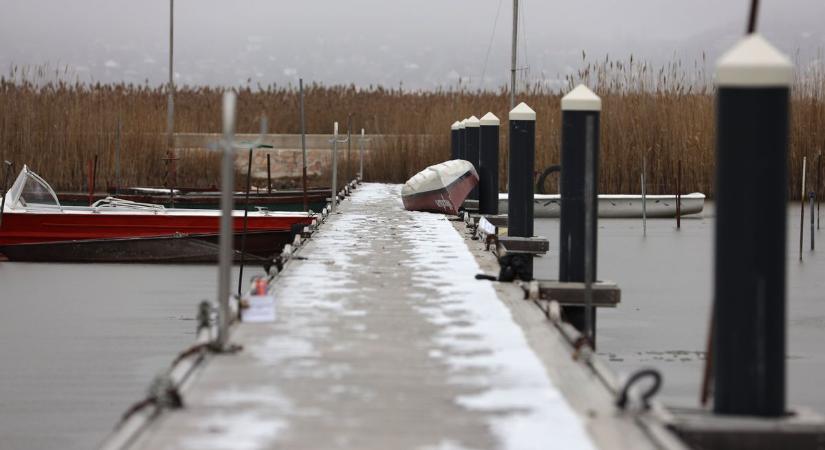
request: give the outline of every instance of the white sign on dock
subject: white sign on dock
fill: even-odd
[[[265,295],[261,296],[253,295],[246,298],[247,307],[241,310],[241,322],[274,322],[276,318],[275,297],[271,295]]]

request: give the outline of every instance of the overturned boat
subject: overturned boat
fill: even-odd
[[[406,182],[402,189],[402,199],[405,209],[413,211],[424,211],[456,215],[468,195],[478,183],[479,177],[473,165],[468,161],[456,159],[428,167],[415,175]]]
[[[221,212],[216,210],[176,209],[108,197],[87,207],[61,205],[53,189],[38,175],[25,166],[4,196],[0,218],[0,252],[10,260],[29,261],[128,262],[214,262],[217,258],[217,242]],[[246,213],[237,210],[232,212],[235,242],[240,243],[240,235],[247,234],[243,251],[259,257],[267,257],[278,252],[297,230],[311,223],[313,215],[300,212],[275,212],[264,210]],[[199,241],[191,246],[186,241]]]

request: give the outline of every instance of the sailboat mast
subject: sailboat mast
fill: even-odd
[[[515,107],[516,76],[517,52],[517,41],[518,19],[518,0],[513,0],[513,15],[512,38],[511,65],[511,75],[510,98],[510,109]]]

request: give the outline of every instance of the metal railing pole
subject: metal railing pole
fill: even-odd
[[[219,249],[218,314],[218,329],[217,344],[222,350],[228,341],[228,329],[230,322],[230,309],[229,304],[233,250],[233,218],[234,158],[233,140],[234,136],[236,97],[234,92],[226,91],[223,97],[223,153],[221,173],[221,208]]]

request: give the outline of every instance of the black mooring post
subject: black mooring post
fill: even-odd
[[[718,414],[750,415],[772,417],[785,415],[786,389],[785,372],[786,332],[785,270],[786,252],[787,174],[790,87],[794,68],[789,60],[759,35],[751,34],[738,43],[721,58],[717,67],[716,142],[716,191],[717,213],[715,238],[714,335],[713,363],[715,375],[714,388],[714,412]]]
[[[460,123],[457,121],[452,124],[451,129],[451,155],[450,159],[452,160],[459,159],[459,134],[460,130],[459,129]]]
[[[480,153],[479,149],[480,145],[480,121],[476,116],[472,116],[465,121],[466,139],[466,153],[464,159],[472,163],[478,173],[479,167]],[[468,199],[477,200],[479,199],[479,189],[477,185],[468,195]]]
[[[527,104],[521,103],[509,112],[509,164],[508,177],[509,181],[508,198],[508,236],[521,237],[532,237],[534,233],[533,176],[535,161],[535,126],[536,114]]]
[[[499,214],[498,203],[499,182],[498,178],[499,166],[499,138],[500,120],[491,111],[480,119],[480,149],[479,172],[480,179],[479,184],[479,214],[495,215]]]
[[[463,121],[459,121],[459,152],[458,150],[459,159],[466,159],[466,126],[465,128],[466,119],[461,120]]]
[[[561,161],[562,166],[560,188],[561,206],[560,223],[559,280],[563,282],[584,282],[586,273],[586,247],[585,243],[586,231],[585,219],[589,216],[592,233],[590,268],[591,282],[597,280],[597,261],[598,185],[599,131],[601,101],[599,97],[584,85],[579,85],[561,99],[562,116]],[[596,312],[594,307],[587,313],[585,307],[575,306],[563,307],[564,318],[582,333],[586,330],[586,322],[588,315],[591,321],[589,329],[595,346],[596,328]],[[590,205],[592,209],[587,214],[585,196],[585,181],[588,176],[593,182]],[[588,150],[592,152],[589,159],[586,154]]]

